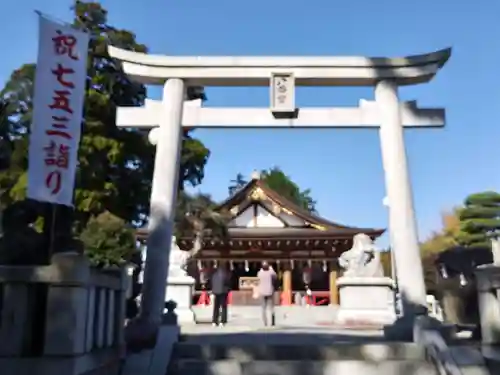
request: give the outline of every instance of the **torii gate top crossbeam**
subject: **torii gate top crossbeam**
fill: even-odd
[[[429,82],[451,56],[451,48],[427,54],[398,58],[338,57],[287,56],[271,57],[223,56],[171,56],[151,55],[129,51],[110,46],[108,51],[110,56],[121,61],[125,72],[135,80],[145,84],[163,84],[168,78],[179,78],[187,80],[190,85],[211,86],[269,86],[269,81],[272,74],[280,73],[293,74],[296,86],[372,86],[381,80],[394,80],[399,85],[408,85]]]

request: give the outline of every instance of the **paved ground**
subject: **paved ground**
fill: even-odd
[[[352,330],[372,331],[381,330],[383,326],[370,325],[359,323],[352,323],[349,327],[340,325],[336,323],[337,319],[338,306],[305,307],[303,306],[277,306],[275,310],[276,325],[281,328],[317,329],[322,331],[329,330],[338,330],[344,328],[348,328]],[[258,329],[263,328],[260,306],[231,306],[228,311],[228,327],[233,327],[233,329]],[[205,307],[198,306],[192,309],[194,311],[198,327],[203,330],[202,326],[210,326],[212,319],[212,310],[211,306]]]
[[[241,342],[255,343],[261,340],[272,340],[280,343],[284,342],[303,343],[304,341],[339,342],[369,342],[385,340],[382,327],[356,325],[348,327],[335,324],[338,306],[307,307],[303,306],[276,306],[276,321],[277,327],[267,328],[262,325],[260,306],[230,306],[228,312],[228,324],[224,327],[212,327],[211,322],[212,306],[197,306],[193,308],[198,324],[183,326],[181,332],[185,340],[189,340],[219,343],[229,339]],[[457,335],[458,340],[468,339],[471,333],[465,330]]]
[[[313,326],[319,324],[334,323],[337,314],[338,306],[332,306],[310,307],[298,306],[277,306],[275,309],[276,322],[278,325],[297,326]],[[237,325],[245,325],[256,326],[261,325],[261,311],[259,306],[230,306],[228,309],[228,318],[230,323]],[[199,323],[211,323],[212,306],[197,306],[192,308]]]

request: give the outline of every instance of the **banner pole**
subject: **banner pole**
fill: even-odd
[[[51,204],[50,215],[50,219],[51,221],[49,229],[50,231],[50,235],[49,233],[50,239],[48,253],[49,261],[50,263],[51,258],[55,251],[56,243],[57,223],[56,219],[57,213],[57,205],[55,204]]]

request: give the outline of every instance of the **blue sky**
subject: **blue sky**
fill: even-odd
[[[112,25],[135,31],[139,41],[146,44],[152,53],[198,55],[342,55],[401,56],[428,52],[451,46],[454,52],[449,62],[430,84],[403,88],[400,93],[403,100],[417,99],[421,106],[442,106],[447,108],[447,125],[445,129],[427,129],[406,131],[406,141],[421,239],[440,226],[440,212],[461,202],[468,193],[484,190],[499,190],[500,92],[499,78],[500,58],[500,2],[489,0],[464,1],[446,0],[403,1],[399,0],[317,0],[309,2],[296,0],[254,0],[250,2],[219,0],[203,1],[108,0],[100,2],[109,10]],[[387,226],[386,209],[381,205],[385,194],[378,136],[375,130],[219,130],[197,131],[197,135],[212,151],[204,183],[197,189],[210,193],[217,199],[225,198],[229,181],[239,172],[248,175],[254,170],[278,165],[302,187],[311,189],[322,216],[348,225],[382,227]],[[0,86],[4,84],[13,69],[36,58],[37,20],[33,10],[37,9],[64,20],[70,20],[69,0],[25,0],[6,2],[0,14],[0,32],[4,54],[0,60]],[[297,90],[298,106],[335,106],[356,105],[360,98],[373,99],[373,90],[369,88],[309,88]],[[268,106],[268,88],[208,88],[209,106]],[[159,89],[151,89],[150,97],[158,97]]]

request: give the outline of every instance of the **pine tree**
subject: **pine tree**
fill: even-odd
[[[465,200],[464,208],[460,210],[460,220],[461,234],[459,238],[460,243],[465,246],[471,248],[482,248],[491,246],[490,240],[491,236],[500,234],[500,194],[493,191],[488,191],[469,195]]]

